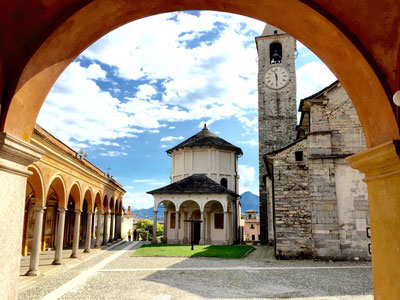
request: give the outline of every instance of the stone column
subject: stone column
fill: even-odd
[[[86,253],[90,253],[91,243],[91,236],[92,218],[92,212],[87,211],[87,224],[86,229],[85,244],[85,248],[84,252]]]
[[[183,244],[189,244],[189,240],[188,231],[189,222],[184,222],[184,235]],[[186,209],[184,212],[184,220],[188,220],[188,212]]]
[[[0,299],[18,299],[19,272],[23,230],[24,216],[24,207],[26,192],[27,177],[31,175],[31,172],[27,170],[27,166],[38,160],[44,152],[38,148],[28,143],[14,137],[4,132],[0,132],[0,181],[1,185],[0,192],[0,227],[3,231],[0,235],[0,274],[4,275],[0,281]],[[7,227],[7,233],[4,232]]]
[[[400,141],[396,140],[375,147],[347,158],[347,160],[353,168],[357,169],[366,174],[364,181],[368,184],[368,192],[370,212],[371,239],[372,249],[372,270],[374,293],[374,299],[398,299],[400,295],[400,286],[399,282],[400,274],[400,207]]]
[[[117,214],[115,214],[115,223],[114,236],[114,240],[118,240],[118,232],[120,216]]]
[[[95,248],[99,248],[101,244],[100,242],[101,230],[102,226],[101,225],[101,214],[102,213],[98,212],[97,217],[97,222],[96,233],[96,237]]]
[[[211,223],[211,214],[208,210],[207,215],[207,229],[206,234],[207,232],[206,237],[206,243],[212,244],[211,233],[212,224]]]
[[[179,235],[179,222],[180,224],[179,212],[176,212],[176,216],[175,229],[175,235],[176,243],[179,244],[180,244]]]
[[[157,244],[156,231],[157,233],[157,210],[154,210],[153,225],[153,235],[152,244]]]
[[[233,244],[233,231],[234,233],[233,228],[233,213],[231,212],[229,213],[228,214],[229,220],[228,225],[229,223],[229,244]]]
[[[200,224],[200,239],[199,244],[205,244],[205,238],[204,238],[205,236],[204,231],[205,227],[204,220],[205,222],[204,216],[204,212],[205,211],[201,210],[201,215],[200,219],[202,222]]]
[[[104,220],[104,224],[103,237],[103,245],[107,245],[108,241],[108,212],[105,212],[103,216]]]
[[[115,218],[115,214],[113,213],[111,213],[110,218],[110,233],[109,242],[113,242],[114,238],[114,234]]]
[[[75,214],[74,231],[73,238],[72,251],[71,258],[77,258],[77,256],[79,245],[79,239],[80,221],[81,211],[79,210],[75,210]]]
[[[55,258],[53,262],[54,265],[61,265],[62,261],[63,242],[65,221],[66,209],[62,208],[58,208],[58,217],[57,232],[56,241]]]
[[[37,206],[33,208],[35,215],[35,223],[34,227],[33,238],[32,249],[30,259],[30,264],[29,269],[26,275],[31,276],[36,276],[40,274],[40,272],[38,269],[39,261],[40,249],[42,238],[42,231],[43,217],[44,209],[45,208]]]
[[[167,235],[168,229],[168,211],[165,207],[165,204],[164,206],[164,221],[163,228],[164,226],[163,231],[163,241],[164,243],[168,243],[168,233]]]
[[[229,242],[229,236],[228,219],[228,212],[226,211],[224,211],[224,224],[225,238],[227,245]]]

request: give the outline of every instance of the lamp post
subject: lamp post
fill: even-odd
[[[188,219],[190,220],[184,220],[184,222],[189,222],[191,225],[191,250],[194,250],[194,224],[197,223],[202,223],[202,220]]]

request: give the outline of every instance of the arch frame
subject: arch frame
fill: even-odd
[[[109,1],[95,0],[78,10],[58,26],[41,45],[25,65],[12,96],[5,116],[2,120],[2,130],[29,141],[37,115],[46,96],[57,78],[63,71],[84,49],[107,33],[129,22],[145,17],[167,12],[198,9],[220,11],[245,15],[268,23],[280,28],[300,41],[318,55],[328,66],[342,83],[353,102],[364,130],[368,147],[376,146],[388,141],[400,139],[399,128],[394,112],[394,105],[391,99],[392,93],[386,79],[376,66],[376,62],[369,56],[367,51],[351,32],[346,30],[316,6],[300,0],[277,1],[271,0],[255,0],[245,5],[239,0],[207,1],[195,0],[187,2],[180,2],[172,0],[162,1],[139,1],[119,0]],[[22,114],[26,118],[19,118]]]
[[[54,191],[56,192],[58,199],[58,204],[59,208],[62,208],[67,209],[68,202],[67,195],[66,183],[64,178],[60,173],[56,173],[49,179],[49,183],[46,188],[46,202],[49,195],[49,191],[54,181],[58,179],[61,181],[63,190],[62,192],[63,192],[64,199],[59,199],[61,198],[60,194],[59,196],[56,190]]]

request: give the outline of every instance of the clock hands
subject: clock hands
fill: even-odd
[[[276,86],[278,86],[278,76],[275,70],[273,70],[274,74],[275,74]]]

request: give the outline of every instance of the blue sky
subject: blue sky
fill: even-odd
[[[254,40],[263,30],[265,23],[238,15],[206,11],[196,11],[163,14],[138,20],[117,29],[102,38],[85,50],[61,75],[50,92],[40,112],[37,122],[47,130],[75,150],[84,149],[88,154],[87,159],[105,171],[110,168],[110,172],[127,190],[124,200],[124,207],[130,205],[136,208],[147,208],[152,206],[152,196],[146,194],[147,191],[169,183],[171,159],[164,151],[198,132],[205,120],[210,130],[243,149],[244,155],[239,160],[239,171],[241,178],[240,193],[248,190],[258,194],[257,75],[257,53]],[[309,50],[301,44],[297,43],[298,56],[296,60],[297,96],[299,100],[321,89],[336,79],[326,66]]]

